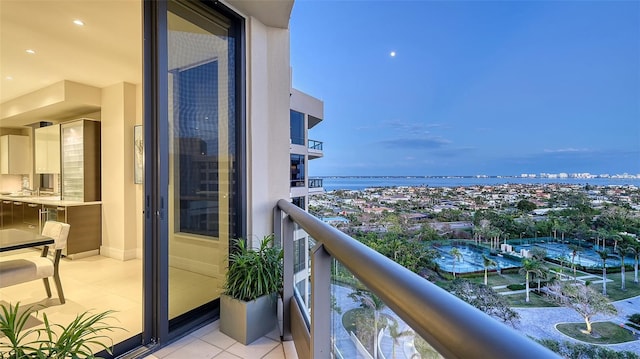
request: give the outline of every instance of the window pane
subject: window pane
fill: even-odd
[[[169,70],[168,77],[170,161],[169,206],[170,210],[169,247],[169,319],[173,318],[218,298],[224,277],[226,256],[231,228],[230,214],[233,195],[232,177],[234,164],[235,133],[234,118],[235,87],[234,72],[234,39],[229,34],[229,25],[176,8],[176,12],[168,13],[168,44]]]
[[[304,155],[291,154],[291,187],[305,187],[305,180]]]
[[[290,112],[291,143],[299,145],[305,145],[304,117],[305,114],[292,110]]]

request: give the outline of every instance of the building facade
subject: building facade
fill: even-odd
[[[290,183],[290,196],[293,203],[307,212],[309,204],[309,196],[323,192],[322,179],[309,177],[310,161],[323,157],[323,142],[310,137],[309,131],[324,120],[324,102],[296,89],[292,89],[291,96],[290,123],[290,166],[291,170]],[[305,303],[310,303],[309,278],[309,270],[310,262],[309,255],[310,245],[313,241],[303,229],[297,229],[294,233],[294,282],[297,290],[303,298]]]

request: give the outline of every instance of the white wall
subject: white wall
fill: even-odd
[[[248,182],[247,233],[249,238],[258,239],[273,232],[273,209],[279,199],[289,199],[289,101],[290,81],[289,58],[289,30],[265,26],[254,18],[248,18],[247,23],[247,130],[247,176]]]
[[[138,237],[140,233],[137,227],[143,214],[137,210],[140,200],[139,191],[133,181],[133,127],[139,120],[138,90],[134,84],[126,83],[119,83],[102,89],[101,135],[102,141],[101,161],[102,165],[102,245],[99,252],[105,256],[117,259],[124,260],[136,258],[138,254]]]

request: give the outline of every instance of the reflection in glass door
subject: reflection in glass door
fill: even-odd
[[[235,112],[234,39],[230,35],[230,22],[213,14],[205,16],[176,5],[170,6],[167,18],[168,71],[169,169],[168,207],[169,211],[169,314],[170,320],[213,301],[219,297],[224,278],[229,239],[232,232],[231,213],[231,202],[234,195],[233,186],[235,135]]]

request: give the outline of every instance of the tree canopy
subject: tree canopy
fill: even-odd
[[[617,310],[610,302],[608,298],[592,288],[581,283],[567,282],[557,282],[549,286],[550,296],[557,304],[573,309],[582,316],[586,324],[586,332],[592,334],[591,320],[593,316],[597,314],[612,315],[616,314]]]

